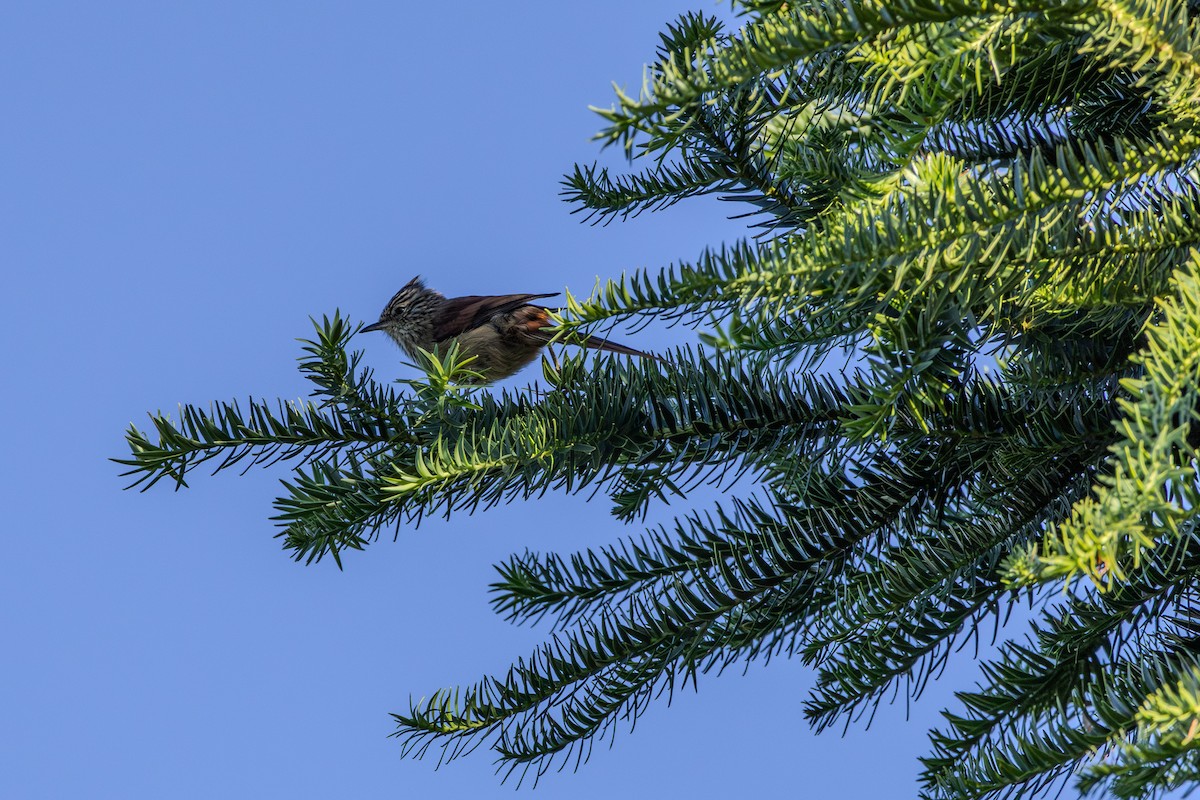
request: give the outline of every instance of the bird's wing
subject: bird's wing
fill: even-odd
[[[543,294],[516,294],[496,296],[468,296],[446,299],[439,310],[434,322],[433,339],[438,342],[451,338],[484,324],[495,315],[510,312],[535,300],[554,296],[559,293],[547,293]]]

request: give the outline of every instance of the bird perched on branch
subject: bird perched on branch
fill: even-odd
[[[461,355],[476,358],[467,367],[483,376],[481,383],[489,383],[511,376],[534,360],[555,334],[547,309],[531,302],[558,294],[519,294],[449,298],[426,287],[420,277],[416,277],[397,292],[385,307],[378,321],[363,328],[363,332],[384,330],[410,358],[417,359],[420,351],[443,352],[457,342]],[[659,357],[594,336],[585,336],[569,342],[593,349],[662,361]]]

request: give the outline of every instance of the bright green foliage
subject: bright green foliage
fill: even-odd
[[[754,489],[707,511],[694,510],[622,544],[572,555],[522,553],[498,567],[495,610],[516,622],[553,621],[555,637],[503,675],[421,699],[395,718],[406,753],[441,747],[450,759],[484,744],[520,775],[587,758],[593,742],[696,675],[786,653],[818,668],[806,715],[817,729],[855,718],[896,691],[916,696],[965,638],[1004,620],[1023,597],[1036,605],[1033,622],[1010,622],[978,688],[961,694],[923,764],[926,797],[1028,797],[1073,778],[1086,790],[1139,798],[1195,783],[1200,773],[1200,532],[1197,528],[1200,365],[1200,5],[1180,2],[849,2],[741,2],[747,24],[735,33],[696,13],[669,25],[641,95],[619,95],[600,136],[646,167],[625,176],[582,165],[565,179],[565,197],[593,220],[607,222],[710,192],[747,202],[756,235],[660,271],[626,275],[566,304],[561,320],[568,333],[605,323],[674,320],[695,328],[705,349],[676,351],[668,365],[613,359],[544,366],[549,391],[490,392],[455,388],[468,364],[430,359],[428,378],[399,391],[378,385],[347,350],[354,329],[338,317],[321,323],[300,367],[318,386],[312,402],[182,409],[179,422],[155,415],[156,439],[131,429],[129,469],[139,482],[182,481],[197,463],[296,463],[296,475],[277,504],[285,547],[305,561],[364,547],[382,530],[556,490],[606,492],[624,522],[714,476]],[[861,356],[856,369],[838,371],[836,354],[849,345]]]

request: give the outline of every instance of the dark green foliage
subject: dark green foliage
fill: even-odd
[[[805,714],[818,730],[871,713],[885,696],[919,696],[963,641],[999,627],[999,652],[933,738],[921,785],[926,797],[1029,797],[1077,776],[1082,789],[1139,798],[1194,784],[1200,771],[1200,691],[1196,450],[1200,442],[1200,216],[1200,40],[1190,3],[1099,2],[740,2],[747,24],[735,33],[700,13],[669,25],[641,96],[619,96],[599,137],[646,167],[623,176],[580,165],[564,180],[564,196],[591,221],[608,222],[710,192],[744,203],[755,236],[702,251],[695,261],[613,279],[588,298],[569,297],[561,319],[566,332],[607,323],[671,319],[695,329],[704,349],[680,349],[664,364],[607,360],[544,365],[547,391],[488,392],[456,388],[469,364],[429,359],[429,378],[398,391],[378,385],[347,351],[354,329],[337,316],[318,325],[300,368],[318,387],[311,402],[183,407],[178,423],[156,414],[154,438],[131,428],[129,468],[137,484],[183,480],[192,467],[215,460],[218,468],[292,461],[297,469],[277,507],[285,548],[306,562],[365,546],[385,530],[554,490],[606,492],[624,522],[708,479],[756,488],[707,511],[693,510],[623,543],[571,555],[521,553],[498,566],[494,609],[516,623],[550,621],[553,638],[503,675],[421,699],[394,718],[405,753],[437,747],[450,759],[485,744],[519,775],[586,759],[594,742],[700,674],[778,655],[795,656],[819,670]],[[1036,621],[1004,624],[1019,601],[1036,606]],[[839,371],[830,354],[856,347],[859,368]]]

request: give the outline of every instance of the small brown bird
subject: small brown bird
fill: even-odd
[[[435,353],[442,352],[456,342],[462,355],[476,357],[467,367],[483,375],[482,383],[489,383],[511,376],[534,360],[554,335],[547,309],[530,302],[553,296],[557,293],[445,298],[441,293],[425,287],[420,277],[416,277],[397,292],[385,307],[378,321],[363,328],[363,332],[384,330],[410,358],[417,359],[420,349]],[[585,347],[620,354],[661,360],[656,356],[593,336],[586,336],[575,342]]]

